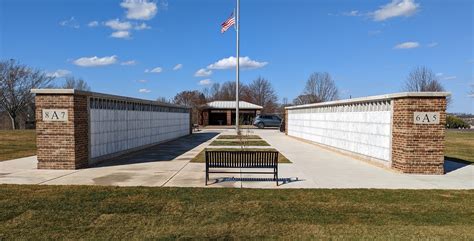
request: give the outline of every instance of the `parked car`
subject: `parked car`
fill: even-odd
[[[280,117],[276,115],[258,115],[255,119],[253,125],[261,129],[267,127],[280,127],[282,121]]]

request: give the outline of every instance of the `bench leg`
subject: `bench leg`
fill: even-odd
[[[278,170],[276,167],[275,172],[275,176],[276,186],[278,186],[279,185],[278,180]]]

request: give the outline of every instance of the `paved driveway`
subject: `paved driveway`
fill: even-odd
[[[395,188],[418,189],[474,189],[474,165],[463,165],[447,162],[449,172],[444,175],[424,175],[402,174],[367,163],[284,135],[276,130],[255,130],[249,130],[254,134],[259,135],[293,162],[292,164],[280,164],[279,169],[282,185],[276,187],[273,181],[259,177],[261,176],[232,174],[226,175],[212,173],[211,178],[217,178],[218,182],[207,187],[278,188]],[[32,157],[0,162],[0,183],[64,185],[105,185],[128,186],[167,186],[204,187],[204,163],[191,163],[190,160],[207,146],[220,133],[232,133],[232,130],[204,130],[199,133],[145,149],[141,151],[126,155],[120,157],[96,167],[77,170],[36,170],[36,158]]]

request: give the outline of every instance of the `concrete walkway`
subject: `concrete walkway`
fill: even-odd
[[[210,179],[217,178],[218,182],[206,187],[278,188],[382,188],[425,189],[474,189],[474,165],[464,165],[451,162],[447,162],[449,173],[439,176],[402,174],[367,163],[284,135],[276,130],[262,130],[254,129],[251,134],[258,134],[272,146],[264,148],[275,148],[294,163],[288,164],[279,164],[279,174],[282,185],[276,187],[274,182],[263,176],[231,174],[226,175],[218,174],[212,174]],[[185,137],[166,143],[154,146],[138,152],[122,156],[96,167],[77,170],[36,170],[36,157],[30,157],[0,162],[0,183],[21,184],[76,185],[152,186],[204,187],[204,163],[191,163],[190,160],[205,148],[220,133],[233,134],[231,130],[204,130],[194,135]]]

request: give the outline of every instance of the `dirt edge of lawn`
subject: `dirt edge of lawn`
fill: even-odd
[[[236,148],[208,148],[210,149],[205,149],[203,150],[194,157],[190,162],[195,163],[205,163],[205,152],[206,150],[225,151],[240,151],[240,149]],[[289,159],[279,152],[278,162],[279,164],[286,163],[292,163]],[[247,148],[244,150],[253,151],[277,151],[276,149],[272,148]]]
[[[242,139],[246,139],[259,140],[263,139],[260,136],[256,135],[240,135],[242,136],[234,135],[220,135],[216,138],[222,140],[237,140],[241,138]]]
[[[213,146],[270,146],[270,144],[264,140],[246,140],[242,141],[238,140],[215,140],[208,145]]]

